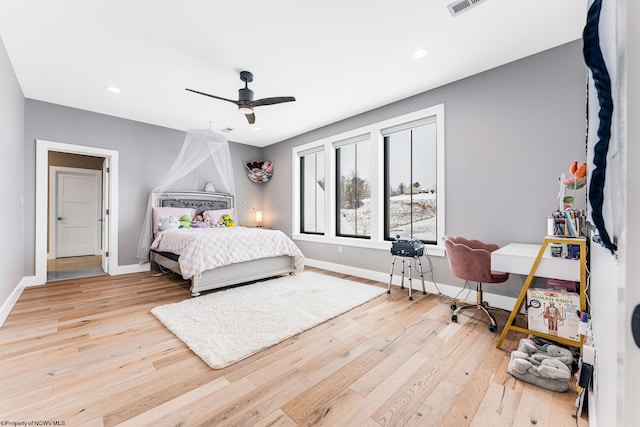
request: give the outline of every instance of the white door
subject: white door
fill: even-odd
[[[110,212],[109,209],[110,205],[109,196],[109,179],[108,174],[110,173],[109,162],[109,158],[105,158],[103,163],[102,178],[102,205],[100,222],[102,227],[101,234],[101,242],[102,268],[105,273],[109,272],[109,228],[109,216]]]
[[[59,173],[57,179],[56,239],[56,257],[65,257],[91,255],[95,255],[96,248],[97,228],[98,218],[96,217],[98,198],[97,190],[98,186],[97,172],[92,171],[85,173]]]

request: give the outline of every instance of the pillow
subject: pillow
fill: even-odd
[[[175,217],[179,219],[184,215],[188,215],[193,218],[197,211],[193,208],[164,207],[163,207],[152,207],[153,227],[153,233],[159,232],[159,225],[162,220],[167,217],[171,216]]]
[[[225,209],[211,210],[205,211],[202,213],[204,220],[212,224],[213,225],[221,223],[221,216],[229,214],[234,222],[236,218],[234,207],[229,209]]]

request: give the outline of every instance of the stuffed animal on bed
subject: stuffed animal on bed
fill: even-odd
[[[179,225],[180,228],[192,228],[192,219],[190,215],[186,214],[180,218]]]
[[[180,225],[178,218],[171,216],[167,216],[169,217],[163,218],[159,224],[159,229],[162,231],[169,230],[178,229]]]
[[[224,226],[229,227],[234,227],[235,224],[234,224],[233,220],[229,214],[226,214],[221,217],[221,221]]]
[[[192,223],[192,227],[195,228],[209,228],[209,223],[205,222],[203,216],[201,215],[196,215]]]

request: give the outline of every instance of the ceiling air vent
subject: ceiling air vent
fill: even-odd
[[[486,0],[459,0],[452,3],[447,6],[452,16],[456,16],[485,1]]]

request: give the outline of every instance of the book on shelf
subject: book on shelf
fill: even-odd
[[[577,234],[576,228],[575,219],[572,212],[568,211],[564,211],[566,230],[567,234],[570,236],[576,236]]]
[[[583,210],[566,210],[564,211],[557,211],[548,217],[548,223],[547,227],[548,233],[552,232],[554,236],[574,237],[583,236],[586,223],[586,216]]]

